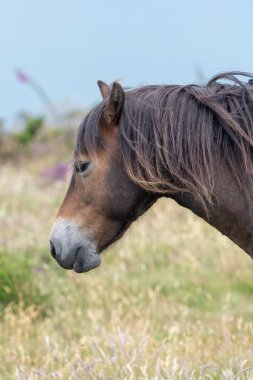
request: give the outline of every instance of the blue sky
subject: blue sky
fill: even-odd
[[[186,83],[198,81],[197,72],[201,69],[206,78],[224,70],[241,70],[253,72],[253,2],[249,0],[241,2],[233,0],[179,0],[175,1],[165,0],[131,0],[125,1],[103,0],[45,0],[41,1],[27,0],[10,0],[1,2],[0,25],[0,116],[11,124],[19,110],[36,113],[45,112],[44,106],[28,86],[18,82],[14,75],[14,69],[20,67],[44,87],[55,105],[67,104],[89,107],[101,98],[96,84],[97,78],[109,82],[119,78],[124,86],[135,86],[154,83]]]

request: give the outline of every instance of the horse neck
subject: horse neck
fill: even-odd
[[[205,210],[199,201],[195,199],[193,195],[185,193],[175,194],[171,197],[179,204],[189,209],[229,238],[246,252],[253,258],[253,210],[250,208],[244,193],[235,180],[227,164],[221,159],[218,171],[217,171],[215,180],[214,195],[215,202],[213,206],[209,208],[208,213]]]

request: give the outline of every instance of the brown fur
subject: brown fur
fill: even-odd
[[[111,127],[100,123],[105,148],[94,156],[89,156],[86,154],[75,153],[75,161],[95,161],[94,168],[88,176],[84,177],[77,175],[74,170],[72,177],[67,193],[59,211],[58,217],[64,218],[75,221],[81,230],[85,231],[92,239],[97,242],[97,249],[100,253],[113,242],[119,239],[130,225],[135,220],[149,208],[157,198],[151,195],[128,179],[125,171],[122,171],[122,155],[119,149],[118,138],[118,128],[112,125]]]

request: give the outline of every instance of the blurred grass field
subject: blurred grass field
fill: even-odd
[[[169,200],[161,200],[133,226],[123,239],[103,254],[102,265],[96,270],[80,275],[62,269],[51,259],[48,249],[48,235],[56,213],[67,188],[69,177],[64,181],[45,181],[41,175],[44,169],[61,160],[71,160],[71,152],[62,145],[60,137],[55,137],[55,149],[50,149],[39,158],[30,154],[18,159],[9,160],[0,165],[0,380],[74,379],[253,379],[253,261],[227,239],[189,212]]]

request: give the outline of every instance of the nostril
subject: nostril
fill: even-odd
[[[50,251],[53,258],[56,259],[56,251],[54,246],[52,242],[50,240]]]

